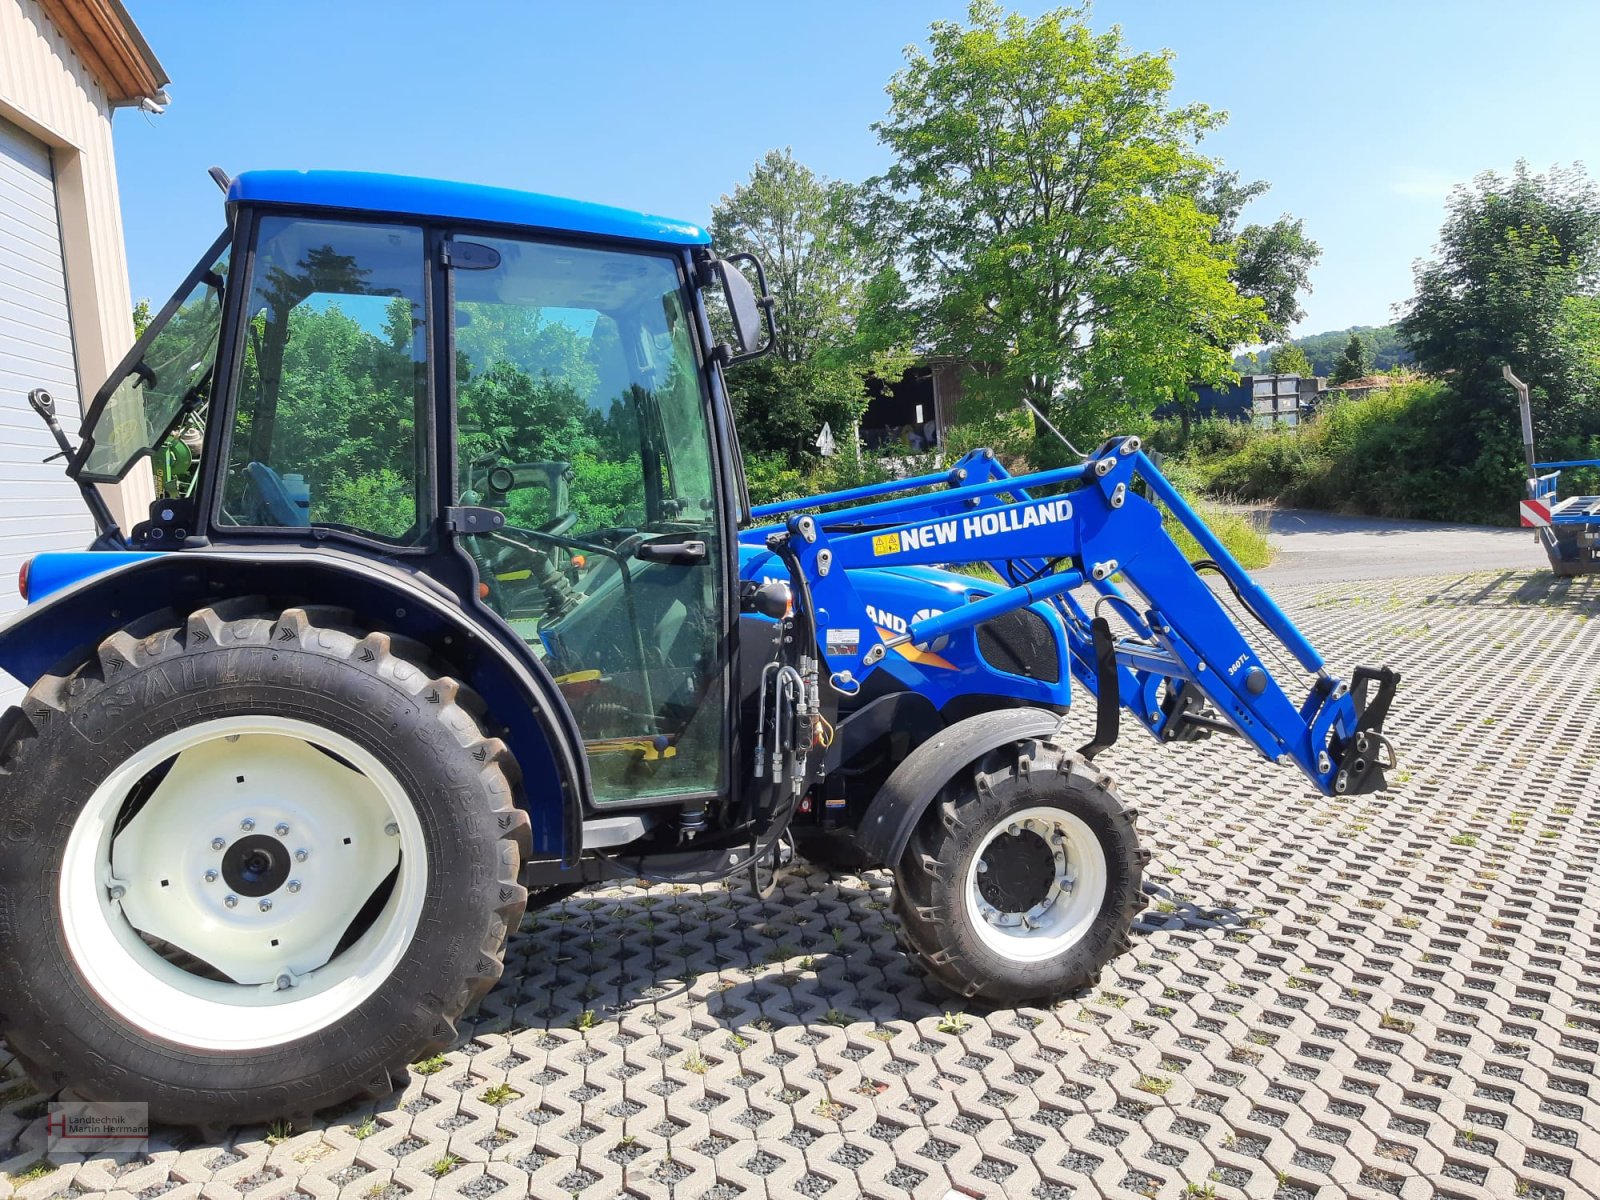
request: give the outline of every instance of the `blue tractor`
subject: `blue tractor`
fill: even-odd
[[[1013,477],[986,451],[936,473],[795,503],[749,508],[723,374],[770,342],[772,306],[754,259],[717,256],[700,228],[678,221],[506,190],[385,176],[265,170],[226,180],[225,228],[88,408],[76,441],[60,430],[48,395],[33,395],[99,528],[85,552],[38,554],[20,580],[29,607],[0,632],[0,665],[29,689],[0,722],[0,1033],[39,1083],[94,1099],[146,1101],[157,1119],[207,1124],[252,1122],[390,1092],[410,1063],[451,1045],[458,1020],[500,977],[505,940],[526,910],[607,878],[699,883],[747,874],[758,887],[794,838],[893,870],[903,939],[938,985],[994,1004],[1049,999],[1085,986],[1128,944],[1145,862],[1130,811],[1092,759],[1116,738],[1121,711],[1164,743],[1223,733],[1300,770],[1327,795],[1377,789],[1392,755],[1381,732],[1397,676],[1363,668],[1346,684],[1206,529],[1131,438],[1109,440],[1079,465]],[[152,470],[160,493],[147,518],[123,533],[97,490],[137,469]],[[1096,699],[1094,740],[1074,748],[1062,728],[1074,680]],[[1305,674],[1280,683],[1255,648],[1271,642]],[[1163,509],[1206,549],[1190,563],[1166,532]],[[1247,640],[1207,570],[1259,634]],[[952,574],[949,565],[988,564],[993,575]]]

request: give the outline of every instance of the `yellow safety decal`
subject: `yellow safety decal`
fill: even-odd
[[[554,681],[559,685],[566,685],[599,680],[602,676],[602,672],[597,669],[588,669],[573,672],[555,677]]]
[[[873,539],[873,552],[875,556],[898,553],[901,548],[899,532],[891,532],[875,535]]]
[[[531,570],[525,569],[522,570],[496,574],[495,577],[498,581],[517,581],[529,579],[531,576]]]

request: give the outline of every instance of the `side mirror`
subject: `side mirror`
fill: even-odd
[[[732,363],[756,357],[770,349],[774,332],[772,321],[772,299],[767,295],[763,268],[754,255],[739,253],[715,261],[714,270],[728,307],[735,336],[739,342],[738,351],[728,361]],[[738,264],[746,260],[754,266],[761,291],[760,297]]]

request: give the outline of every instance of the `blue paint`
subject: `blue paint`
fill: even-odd
[[[469,222],[484,222],[679,246],[707,245],[710,239],[702,228],[689,222],[617,208],[517,190],[403,176],[359,172],[266,170],[245,172],[234,179],[227,194],[230,202],[336,208],[363,214],[378,213]]]
[[[160,556],[155,552],[75,551],[41,553],[34,556],[29,567],[28,603],[32,604],[86,579],[142,561]]]
[[[922,644],[927,650],[909,646],[892,650],[877,668],[891,676],[902,689],[920,693],[939,711],[962,698],[993,697],[1063,710],[1071,704],[1071,662],[1067,631],[1061,616],[1048,602],[1029,605],[1050,630],[1060,677],[1054,682],[1008,673],[990,664],[979,651],[975,623],[967,622],[943,637],[937,634]],[[866,647],[888,634],[904,632],[919,615],[962,613],[975,603],[995,604],[994,598],[1010,596],[1010,590],[994,582],[928,566],[906,565],[850,571],[850,582],[863,603],[856,626]],[[790,581],[786,569],[775,555],[753,544],[740,545],[741,578],[759,583],[768,580]],[[830,623],[835,630],[851,625],[841,618]],[[1022,605],[1008,602],[1001,607],[1014,608]]]
[[[882,669],[942,707],[960,696],[994,695],[1064,706],[1071,676],[1096,695],[1101,686],[1090,621],[1109,606],[1132,623],[1133,634],[1116,641],[1118,698],[1133,717],[1158,739],[1168,730],[1175,687],[1198,687],[1215,713],[1267,758],[1292,760],[1325,794],[1335,794],[1340,766],[1325,753],[1331,735],[1353,740],[1360,718],[1350,693],[1331,677],[1315,681],[1297,704],[1242,635],[1232,612],[1219,601],[1164,528],[1162,513],[1134,487],[1137,480],[1186,528],[1278,640],[1311,672],[1322,668],[1322,656],[1216,538],[1135,444],[1111,442],[1085,465],[1011,477],[993,456],[979,450],[959,461],[955,471],[831,495],[821,501],[842,506],[804,518],[797,510],[819,504],[817,499],[764,507],[763,515],[783,515],[812,594],[826,672],[846,689]],[[1045,618],[1060,642],[1066,678],[1052,688],[986,667],[975,641],[979,623],[1023,606]],[[769,529],[750,529],[741,534],[745,578],[786,577],[786,572],[764,545]],[[942,671],[896,657],[939,638],[947,639]],[[939,565],[984,562],[1013,586],[948,574]],[[911,619],[886,629],[872,615],[887,609]],[[959,580],[960,604],[950,604],[940,580]],[[921,493],[880,500],[879,495],[911,486]]]

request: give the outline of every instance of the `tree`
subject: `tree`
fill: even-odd
[[[774,298],[776,334],[772,355],[729,371],[728,384],[745,451],[754,456],[780,454],[795,467],[815,455],[815,439],[826,422],[845,443],[867,405],[864,375],[871,370],[892,371],[905,338],[891,323],[895,280],[880,264],[875,272],[874,247],[855,220],[858,188],[814,173],[787,150],[770,150],[745,181],[715,204],[709,229],[720,252],[754,252],[763,262]],[[863,319],[867,307],[880,316]]]
[[[1339,358],[1334,365],[1330,379],[1333,384],[1342,384],[1366,376],[1372,367],[1372,356],[1366,343],[1359,333],[1351,332],[1345,347]]]
[[[774,353],[788,363],[805,362],[823,348],[847,341],[860,297],[863,278],[852,219],[856,191],[851,185],[819,176],[794,158],[791,149],[769,151],[731,195],[723,195],[713,209],[709,232],[720,252],[751,252],[762,260],[776,304]]]
[[[1241,185],[1237,172],[1216,171],[1204,182],[1196,203],[1217,221],[1212,232],[1212,241],[1233,247],[1235,259],[1231,277],[1241,295],[1261,300],[1260,326],[1250,341],[1270,341],[1284,337],[1291,325],[1305,315],[1300,302],[1301,293],[1310,290],[1309,273],[1322,254],[1319,245],[1305,234],[1302,221],[1285,214],[1270,224],[1237,225],[1245,205],[1270,189],[1263,180]]]
[[[1211,237],[1217,220],[1198,205],[1196,185],[1215,169],[1194,144],[1223,119],[1202,105],[1169,108],[1170,54],[1127,53],[1119,30],[1097,35],[1084,23],[1085,9],[1058,9],[1031,21],[985,0],[974,0],[966,24],[934,22],[927,50],[908,49],[906,66],[889,83],[890,113],[873,127],[896,160],[874,186],[873,216],[894,232],[929,347],[960,356],[985,368],[970,386],[1007,406],[1026,395],[1087,437],[1187,391],[1189,383],[1228,379],[1232,349],[1261,326],[1263,301],[1241,295],[1233,280],[1235,247]]]
[[[1509,178],[1489,172],[1453,192],[1434,258],[1415,266],[1416,291],[1400,323],[1400,332],[1426,371],[1446,376],[1468,411],[1496,413],[1500,426],[1510,422],[1515,400],[1499,374],[1506,363],[1538,390],[1537,419],[1548,432],[1574,431],[1593,420],[1583,339],[1573,337],[1573,297],[1593,297],[1600,264],[1600,192],[1579,166],[1535,175],[1520,161]]]
[[[1275,374],[1289,374],[1307,377],[1313,374],[1310,362],[1303,349],[1291,342],[1282,344],[1274,349],[1269,360],[1269,372]]]

